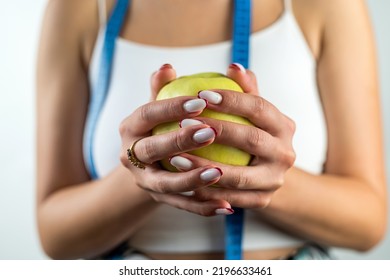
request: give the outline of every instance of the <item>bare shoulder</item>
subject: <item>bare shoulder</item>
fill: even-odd
[[[80,56],[81,55],[84,66],[88,66],[92,51],[99,29],[99,21],[98,0],[85,0],[81,1],[75,0],[49,0],[46,9],[43,25],[42,35],[44,39],[56,44],[57,50],[60,50],[66,47],[66,53],[78,51]]]
[[[84,30],[89,28],[98,21],[98,0],[85,0],[81,1],[73,0],[49,0],[47,4],[45,16],[45,23],[50,23],[52,28],[62,28],[62,31],[67,32],[75,32],[79,34]]]
[[[330,16],[330,20],[332,18],[337,18],[337,15],[346,13],[352,14],[350,13],[354,14],[354,12],[362,12],[366,11],[366,1],[364,0],[345,0],[341,1],[335,0],[313,0],[313,2],[316,2],[320,10],[323,14],[325,16]],[[307,1],[309,0],[304,0]]]
[[[328,41],[332,37],[336,39],[339,37],[345,40],[352,37],[358,38],[362,38],[367,36],[371,36],[372,31],[368,9],[365,0],[345,0],[341,1],[333,0],[316,0],[320,2],[322,15],[324,23],[324,39]]]
[[[356,27],[351,29],[357,30],[361,28],[365,29],[370,28],[369,19],[367,8],[364,0],[345,0],[341,1],[337,0],[291,0],[293,5],[293,11],[309,45],[317,61],[321,54],[322,48],[327,36],[334,37],[333,32],[341,34],[345,32],[345,28],[354,27],[351,25],[359,25],[359,28]]]

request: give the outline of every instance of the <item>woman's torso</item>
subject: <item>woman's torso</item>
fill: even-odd
[[[134,1],[123,28],[121,38],[117,39],[112,76],[107,99],[99,117],[95,134],[93,155],[99,176],[104,176],[119,164],[120,139],[118,132],[119,123],[137,107],[149,101],[149,81],[151,73],[165,63],[172,63],[179,76],[199,72],[211,71],[225,72],[230,61],[230,37],[231,5],[223,1],[195,1],[193,9],[188,9],[188,14],[178,12],[185,1],[152,1]],[[250,67],[257,75],[261,95],[277,107],[296,122],[297,130],[294,139],[294,146],[297,155],[296,166],[312,173],[320,173],[325,160],[326,150],[326,128],[316,82],[316,66],[315,59],[319,52],[319,33],[310,16],[305,16],[306,11],[302,7],[304,1],[294,1],[294,15],[288,2],[285,8],[282,1],[254,1],[253,14],[253,33],[251,39]],[[209,252],[221,252],[223,248],[223,217],[205,218],[163,205],[152,216],[147,224],[132,236],[130,244],[136,248],[157,257],[167,258],[166,253],[172,254],[173,258],[179,258],[181,253],[202,254]],[[247,211],[244,232],[244,251],[254,251],[253,258],[270,258],[282,255],[303,243],[302,239],[293,237],[267,224],[254,211]],[[90,73],[91,87],[96,80],[103,28],[99,33],[97,43],[91,52]],[[208,31],[203,26],[216,26]],[[145,17],[142,9],[149,11]],[[167,13],[161,13],[162,9],[166,9]],[[207,9],[200,5],[208,5]]]

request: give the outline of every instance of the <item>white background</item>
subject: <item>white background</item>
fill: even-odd
[[[0,0],[0,93],[1,97],[0,106],[0,259],[43,259],[47,258],[40,248],[36,229],[35,216],[35,109],[35,60],[40,26],[46,0]],[[387,168],[388,179],[390,174],[390,42],[390,1],[378,0],[368,0],[377,39],[381,82],[381,87],[385,133]],[[384,241],[372,251],[363,254],[341,249],[334,250],[335,257],[349,259],[390,259],[390,230]],[[365,211],[363,207],[355,211]]]

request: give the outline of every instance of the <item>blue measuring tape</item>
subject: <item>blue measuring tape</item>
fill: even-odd
[[[251,0],[235,0],[234,3],[233,29],[232,62],[242,64],[245,68],[249,68],[249,41],[251,30]],[[242,246],[244,222],[244,210],[241,208],[234,208],[234,214],[232,215],[226,216],[225,227],[225,260],[242,260]]]
[[[97,82],[93,89],[86,126],[86,135],[84,143],[84,148],[87,153],[87,163],[92,178],[97,180],[98,176],[93,157],[93,140],[97,122],[105,101],[109,87],[116,40],[120,32],[129,5],[131,0],[118,0],[107,23],[102,52],[100,59],[100,65]],[[235,0],[234,5],[232,57],[232,62],[242,64],[245,68],[249,68],[249,40],[251,28],[251,0]],[[239,208],[234,208],[235,213],[226,217],[225,230],[225,259],[230,260],[237,260],[242,259],[242,242],[244,215],[243,209]]]
[[[98,76],[96,83],[93,88],[91,98],[86,126],[86,133],[84,143],[84,149],[86,152],[87,163],[90,174],[93,179],[97,179],[98,175],[95,164],[94,165],[93,152],[94,136],[98,119],[106,98],[110,82],[112,66],[116,40],[119,34],[124,21],[129,3],[129,0],[118,0],[114,9],[107,23],[102,51],[100,58],[100,62]]]

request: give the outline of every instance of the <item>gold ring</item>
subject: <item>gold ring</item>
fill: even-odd
[[[141,138],[133,142],[133,143],[129,149],[127,149],[127,153],[128,159],[134,166],[141,169],[145,169],[146,168],[146,164],[140,161],[136,156],[134,150],[135,144],[143,138]]]

